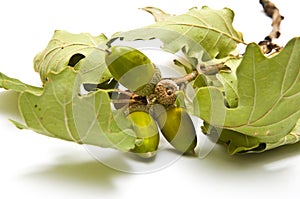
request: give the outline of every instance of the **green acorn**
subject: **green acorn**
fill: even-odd
[[[177,150],[185,154],[194,154],[195,152],[194,150],[197,144],[197,140],[195,128],[190,116],[185,109],[173,106],[169,107],[165,109],[162,105],[156,112],[156,120],[160,128],[163,135],[170,144]]]
[[[137,94],[142,96],[146,96],[152,93],[156,84],[158,83],[161,77],[160,72],[150,60],[146,55],[136,49],[130,47],[118,46],[112,46],[107,52],[105,57],[105,61],[110,72],[113,77],[124,86],[131,91]]]
[[[159,143],[159,132],[155,121],[149,113],[142,111],[134,111],[134,112],[129,113],[128,118],[132,123],[133,130],[134,130],[138,139],[140,139],[140,140],[136,142],[135,148],[131,150],[131,151],[144,158],[149,158],[155,156]]]

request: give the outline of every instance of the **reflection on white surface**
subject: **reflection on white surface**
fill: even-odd
[[[120,171],[128,173],[142,174],[155,172],[165,168],[176,162],[182,155],[178,153],[173,149],[166,144],[168,143],[162,144],[163,140],[160,144],[159,148],[155,157],[147,159],[142,158],[133,153],[129,152],[121,152],[114,149],[102,148],[93,146],[85,145],[86,150],[97,160],[102,164],[106,165],[110,168]]]

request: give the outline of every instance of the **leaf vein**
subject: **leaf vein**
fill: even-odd
[[[238,38],[220,30],[216,29],[212,27],[210,27],[203,25],[192,24],[182,23],[174,23],[172,24],[167,24],[170,25],[185,26],[191,26],[201,29],[206,29],[217,33],[222,34],[227,37],[233,40],[238,43],[241,43],[246,44],[246,43]]]
[[[253,104],[252,109],[249,116],[247,124],[251,124],[252,118],[254,114],[256,108],[257,98],[257,93],[256,76],[256,66],[257,68],[256,64],[255,59],[256,58],[254,54],[252,57],[253,68],[252,75],[252,83],[254,91],[253,98],[252,97],[253,101]]]

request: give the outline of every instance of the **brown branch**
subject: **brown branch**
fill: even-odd
[[[209,65],[204,65],[200,64],[198,68],[198,70],[195,70],[190,73],[189,73],[182,77],[172,78],[165,78],[174,81],[180,88],[184,87],[190,82],[194,80],[198,77],[199,74],[212,75],[213,75],[217,74],[220,70],[224,70],[229,69],[225,64],[224,62],[221,63]]]
[[[194,71],[182,77],[174,78],[169,78],[172,80],[178,85],[185,84],[187,84],[192,81],[195,80],[199,73],[196,71]]]
[[[202,74],[209,75],[213,75],[217,74],[220,70],[228,69],[228,68],[225,64],[224,62],[220,63],[211,65],[200,65],[199,68]]]
[[[284,18],[280,13],[278,8],[276,7],[274,3],[273,3],[268,0],[261,0],[259,1],[263,8],[265,13],[268,17],[272,18],[272,31],[268,34],[270,35],[266,36],[264,40],[260,42],[259,43],[264,54],[267,54],[274,50],[277,51],[278,51],[282,48],[276,44],[273,43],[273,40],[280,37],[281,33],[280,32],[280,26],[281,22]]]

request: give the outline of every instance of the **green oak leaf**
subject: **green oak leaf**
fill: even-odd
[[[238,106],[234,108],[229,108],[225,106],[223,93],[217,87],[207,87],[199,89],[194,100],[195,114],[206,122],[215,127],[235,131],[245,135],[253,137],[266,144],[275,143],[282,139],[290,133],[295,126],[300,117],[300,61],[300,38],[295,38],[290,41],[279,54],[271,58],[266,58],[262,53],[259,46],[255,44],[249,44],[242,60],[236,71],[237,81]]]
[[[111,43],[118,38],[129,40],[136,40],[141,39],[145,40],[157,38],[163,42],[163,49],[170,52],[175,53],[181,50],[186,53],[188,57],[195,58],[198,60],[207,60],[215,58],[220,58],[228,56],[236,47],[237,43],[244,43],[243,40],[242,34],[234,29],[232,25],[234,14],[232,10],[225,8],[221,10],[215,10],[205,6],[200,9],[194,8],[191,9],[185,14],[167,17],[160,21],[152,25],[146,27],[125,32],[118,33],[112,37]]]
[[[158,8],[154,7],[143,7],[145,8],[140,8],[143,10],[151,14],[151,16],[152,14],[155,20],[155,22],[163,21],[172,16],[172,15],[169,14],[164,12],[164,11]]]
[[[9,90],[13,90],[17,92],[29,91],[27,92],[29,92],[38,94],[42,92],[42,88],[37,87],[26,84],[17,79],[13,78],[7,76],[2,73],[0,73],[0,88],[3,88]]]
[[[93,36],[88,33],[74,34],[64,31],[56,30],[52,38],[49,42],[46,48],[35,56],[34,61],[34,68],[40,75],[42,81],[44,84],[47,78],[47,74],[51,71],[58,72],[68,66],[74,67],[81,70],[85,73],[89,72],[95,76],[99,75],[103,72],[105,67],[101,67],[104,63],[104,57],[107,39],[105,35]],[[88,63],[80,67],[76,64],[78,64],[86,60],[88,58]],[[97,77],[91,77],[93,81]],[[98,69],[99,71],[95,73]]]
[[[237,81],[236,72],[237,68],[240,63],[241,59],[229,59],[229,60],[225,62],[225,65],[231,69],[229,70],[221,70],[216,76],[219,81],[223,84],[226,101],[228,105],[230,108],[234,108],[238,106],[238,102],[237,85]]]
[[[90,53],[87,57],[76,64],[76,68],[78,68],[78,72],[80,75],[83,82],[93,83],[96,84],[100,84],[109,80],[113,77],[112,76],[109,71],[106,65],[104,56],[105,56],[104,52],[100,50],[95,50]]]
[[[254,137],[248,136],[231,130],[218,128],[210,125],[208,123],[204,122],[204,124],[201,128],[203,133],[208,135],[210,137],[215,138],[214,141],[217,137],[218,142],[226,145],[229,153],[232,154],[239,153],[243,153],[251,151],[251,152],[255,151],[263,146],[265,146],[265,143],[260,143],[258,139]]]
[[[250,136],[234,131],[226,129],[222,129],[209,125],[206,122],[202,128],[203,133],[204,133],[211,137],[218,137],[218,142],[226,145],[229,153],[232,155],[238,153],[258,153],[273,149],[284,145],[293,144],[300,141],[300,121],[299,119],[296,125],[291,132],[290,132],[285,136],[274,142],[270,142],[264,143],[265,142],[260,142],[258,138]]]
[[[293,144],[300,141],[300,121],[299,119],[296,125],[292,130],[292,131],[288,133],[288,134],[277,141],[273,143],[266,143],[266,146],[264,150],[268,150],[275,148],[279,146],[281,146],[289,144]],[[259,152],[262,152],[263,150],[262,151]]]
[[[211,85],[211,83],[207,76],[203,74],[199,74],[196,79],[195,79],[193,83],[193,87],[196,88],[207,87],[205,86]]]
[[[106,91],[100,90],[84,95],[79,95],[79,87],[81,83],[77,73],[73,68],[67,67],[59,72],[52,72],[48,75],[48,79],[45,83],[44,89],[42,93],[38,94],[25,91],[20,94],[19,101],[19,108],[26,125],[14,122],[18,128],[25,128],[30,129],[44,135],[82,144],[89,144],[98,146],[115,148],[123,151],[127,151],[134,147],[136,138],[130,126],[130,122],[126,118],[122,112],[115,113],[111,108],[110,99]]]

